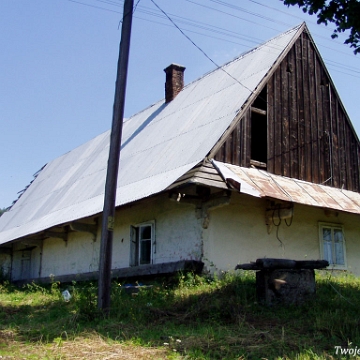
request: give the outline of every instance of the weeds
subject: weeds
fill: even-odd
[[[50,285],[44,286],[32,283],[19,289],[5,281],[0,286],[0,356],[18,358],[70,359],[76,357],[81,359],[104,358],[110,354],[116,358],[159,359],[315,359],[321,360],[339,358],[335,353],[335,346],[351,347],[360,346],[360,330],[359,300],[360,280],[346,273],[341,276],[317,275],[317,298],[304,306],[268,307],[258,304],[255,295],[255,276],[250,271],[236,273],[225,273],[215,278],[187,273],[180,273],[171,279],[164,279],[131,288],[126,288],[122,282],[113,282],[111,292],[111,311],[109,317],[105,317],[97,310],[97,284],[93,282],[64,284],[54,282]],[[65,301],[62,294],[65,289],[71,293],[70,301]]]

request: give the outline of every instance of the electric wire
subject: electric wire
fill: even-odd
[[[272,10],[283,14],[287,16],[295,18],[300,20],[303,21],[303,19],[302,17],[291,14],[288,12],[272,7],[268,5],[266,5],[254,0],[248,0],[248,1],[263,7],[265,7]],[[309,20],[307,22],[318,25],[317,22]]]
[[[248,35],[242,34],[206,23],[195,20],[193,20],[173,14],[170,14],[172,18],[176,18],[177,23],[182,23],[192,27],[196,27],[206,32],[221,34],[223,36],[238,38],[247,41],[252,44],[261,42],[261,39],[254,38]],[[360,72],[349,66],[336,64],[332,66],[332,70],[350,76],[359,77]],[[184,30],[221,41],[231,42],[248,48],[252,48],[252,46],[205,34],[182,28],[180,29]],[[144,6],[139,6],[138,12],[155,17],[164,19],[166,17],[151,11],[147,10],[148,8]],[[221,12],[229,16],[236,16],[232,14],[221,10],[200,4],[198,4],[192,0],[184,0],[190,3],[206,7],[214,11]],[[88,4],[75,0],[67,0],[75,3],[117,13],[122,13],[120,12]],[[120,4],[110,0],[93,0],[113,6],[121,6]],[[214,0],[212,1],[223,5],[227,2]],[[232,7],[240,11],[244,9],[231,4]],[[266,25],[251,21],[253,23],[259,26],[266,27]],[[339,70],[338,67],[345,68],[349,73]],[[151,22],[155,22],[151,20],[138,17],[139,19]],[[321,44],[322,47],[332,50],[336,50],[330,47],[327,47]],[[254,16],[261,16],[258,13],[250,12]],[[165,26],[167,25],[156,21],[155,23]],[[347,53],[341,52],[343,53],[354,58],[354,55],[350,55]],[[250,21],[249,19],[239,18],[245,21]],[[324,58],[326,63],[331,60]],[[263,4],[253,1],[252,2],[262,5]],[[273,9],[281,12],[283,11],[272,8]],[[274,27],[270,29],[277,31]],[[333,42],[334,40],[325,39]],[[357,75],[351,74],[351,73],[355,73]],[[264,5],[265,7],[269,6]],[[337,43],[342,45],[341,43]]]
[[[252,43],[258,44],[262,42],[262,39],[243,34],[230,30],[210,24],[202,22],[197,20],[195,21],[175,14],[167,13],[173,20],[176,19],[177,23],[181,23],[187,25],[201,29],[211,32],[220,34],[232,37],[240,38],[240,39],[248,41]],[[166,16],[160,16],[152,11],[148,11],[142,10],[142,12],[150,15],[162,18],[166,18]]]
[[[81,5],[86,6],[97,9],[110,12],[117,13],[121,13],[121,12],[105,8],[98,6],[85,3],[81,2],[82,1],[72,0],[68,0],[69,2],[76,3]],[[99,1],[101,0],[96,0]]]
[[[248,10],[239,6],[226,3],[222,1],[214,0],[208,0],[210,1],[227,7],[233,9],[231,10],[235,10],[246,13],[264,20],[274,23],[284,25],[288,27],[292,27],[293,25],[288,23],[279,21],[257,13]],[[195,2],[191,0],[186,0],[185,1],[191,2]],[[215,9],[216,11],[220,11],[221,10]]]
[[[221,70],[224,72],[239,84],[246,89],[251,93],[253,93],[253,91],[245,85],[243,84],[237,79],[229,73],[222,67],[215,62],[210,56],[208,56],[206,52],[201,48],[187,35],[183,32],[181,28],[179,28],[175,22],[168,16],[166,12],[165,12],[156,4],[154,0],[150,0],[160,11],[164,13],[164,14],[169,20],[192,44],[211,62],[216,66],[216,68]]]
[[[223,11],[219,9],[214,8],[207,5],[197,3],[197,2],[190,0],[184,0],[188,2],[204,8],[218,12],[226,15],[232,17],[236,18],[243,21],[257,25],[261,25],[260,24],[247,18],[241,17],[231,13]],[[278,30],[272,27],[266,26],[267,25],[262,25],[262,27],[266,28],[271,30],[278,31]],[[292,24],[293,25],[286,24],[286,26],[291,27],[294,25]]]
[[[246,44],[235,41],[230,40],[214,36],[212,36],[196,31],[187,29],[185,30],[189,33],[195,34],[200,36],[209,38],[221,41],[243,46],[243,47],[251,49],[253,47]],[[157,24],[168,27],[172,28],[174,27],[170,24],[166,24],[156,21],[136,16],[136,18],[141,20],[149,22],[155,24]]]
[[[282,24],[292,28],[293,24],[282,22],[277,21],[272,18],[265,17],[259,13],[253,12],[235,5],[230,4],[224,1],[214,0],[209,0],[215,3],[235,9],[239,11],[247,13],[253,16],[273,22],[277,24]],[[235,15],[209,6],[197,3],[193,0],[184,0],[190,3],[206,8],[231,16],[236,17],[244,21],[250,22],[263,27],[266,27],[273,30],[278,31],[277,29],[270,27],[265,26],[264,24],[260,24],[249,19],[236,16]],[[290,13],[261,3],[257,1],[252,0],[248,0],[248,1],[258,5],[272,10],[293,18],[299,19],[303,21],[302,17],[291,14]],[[334,39],[330,39],[315,32],[313,32],[316,36],[332,43],[336,43],[343,46],[348,48],[348,45]],[[110,4],[108,5],[120,6],[119,3],[109,0],[94,0],[100,2]],[[307,19],[307,23],[315,24],[321,26],[321,25],[314,21]],[[332,32],[335,29],[328,27]],[[337,50],[332,48],[328,48],[332,50]],[[343,54],[345,54],[349,56],[348,52]]]
[[[255,12],[251,12],[245,9],[235,5],[230,4],[225,1],[215,0],[210,0],[210,1],[235,9],[248,13],[254,16],[258,16],[265,19],[262,15]],[[248,1],[258,5],[265,8],[278,12],[287,16],[288,17],[293,17],[299,19],[303,21],[303,18],[278,9],[261,3],[257,1],[252,0],[248,0]],[[339,41],[335,39],[331,39],[327,37],[323,36],[316,32],[312,33],[318,37],[333,43],[337,43],[337,44],[348,48],[348,45]],[[305,22],[317,25],[317,26],[321,26],[325,29],[326,28],[333,32],[336,29],[328,25],[318,24],[317,22],[307,19]],[[281,24],[281,22],[273,20],[272,18],[267,18],[267,20]],[[282,22],[282,24],[290,26],[288,25],[290,24]]]
[[[258,5],[264,7],[271,9],[274,11],[278,12],[290,17],[297,18],[303,20],[303,18],[275,8],[258,2],[259,1],[251,0],[247,0]],[[317,36],[317,37],[329,42],[335,43],[344,47],[349,48],[349,45],[336,39],[323,36],[316,32],[312,32],[313,34]],[[321,26],[330,30],[333,32],[335,31],[335,28],[328,25],[320,24],[316,21],[313,21],[307,18],[306,22],[309,23],[319,26]],[[337,51],[335,49],[331,48],[330,49]],[[348,52],[346,54],[349,56]]]
[[[229,4],[223,1],[215,0],[209,0],[211,1],[231,8],[240,11],[247,13],[265,20],[270,21],[277,24],[281,24],[285,25],[289,27],[294,26],[291,24],[277,21],[271,18],[264,17],[263,15],[253,12],[251,12],[245,9],[235,5]],[[206,8],[228,15],[233,17],[237,17],[242,20],[250,22],[262,27],[271,29],[277,31],[277,29],[252,21],[248,19],[239,17],[233,14],[225,12],[221,10],[198,3],[193,0],[184,0],[186,1]],[[330,39],[315,32],[311,32],[318,37],[316,38],[321,38],[332,43],[337,43],[337,44],[348,48],[348,45],[345,44],[333,39]],[[285,12],[259,3],[254,1],[253,2],[281,13],[285,13]],[[334,48],[325,46],[326,45],[321,44],[322,47],[335,51],[339,52],[339,50]],[[340,51],[342,53],[346,55],[346,56],[350,56],[354,58],[354,56],[352,53],[351,55],[346,52]],[[285,15],[292,16],[294,15],[289,14]],[[310,20],[306,22],[311,22]],[[298,18],[303,19],[299,17]]]
[[[114,3],[113,1],[109,0],[93,0],[115,6],[120,6],[120,4],[118,3]],[[270,8],[274,10],[283,13],[287,14],[286,13],[280,10],[263,5],[264,6]],[[89,4],[85,4],[79,1],[72,0],[68,0],[74,2],[75,2],[79,4],[87,5]],[[203,6],[218,12],[219,10],[215,8],[211,8],[207,6]],[[327,38],[323,37],[325,39],[333,43],[337,40],[331,40]],[[253,22],[255,24],[264,27],[264,24]],[[224,12],[222,13],[232,16],[232,14]],[[261,15],[254,13],[252,14],[255,16],[261,16]],[[194,1],[186,0],[184,0],[196,4]],[[242,20],[247,21],[249,20],[247,19],[241,18]],[[337,42],[340,45],[344,45],[343,43]],[[295,17],[294,15],[288,14],[288,16],[292,16]],[[258,4],[261,5],[260,3],[252,1],[253,2]],[[270,28],[276,31],[278,30],[274,28],[273,28]],[[346,55],[351,56],[353,56],[346,53],[345,52]],[[101,9],[107,10],[109,9],[102,8]],[[322,35],[318,35],[319,38]],[[335,50],[335,49],[330,48],[330,49]],[[177,15],[173,15],[171,16],[175,16]],[[193,22],[197,22],[199,21],[195,21]],[[291,24],[287,24],[288,26]],[[92,6],[93,5],[88,5],[90,6]],[[197,4],[199,5],[201,5],[201,4]],[[98,8],[100,7],[95,7]],[[221,10],[219,11],[222,12]]]

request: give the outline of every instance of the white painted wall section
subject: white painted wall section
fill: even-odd
[[[360,224],[358,215],[341,212],[325,212],[324,209],[295,204],[293,221],[290,226],[286,226],[284,219],[278,229],[274,226],[270,234],[268,234],[265,220],[266,200],[240,194],[233,192],[230,205],[210,211],[210,219],[208,229],[203,229],[204,247],[204,259],[208,270],[233,270],[238,263],[248,263],[262,257],[286,258],[298,260],[315,260],[320,258],[319,222],[325,222],[331,224],[339,224],[344,225],[348,270],[360,276],[360,266],[359,262],[360,250]]]

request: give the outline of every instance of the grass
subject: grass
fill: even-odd
[[[129,294],[122,283],[113,282],[112,288],[110,317],[105,317],[96,309],[97,289],[96,283],[53,284],[46,286],[32,284],[17,288],[6,282],[0,286],[0,359],[200,359],[319,359],[340,359],[341,355],[336,355],[335,346],[350,348],[360,347],[360,279],[345,273],[335,277],[326,273],[317,275],[317,295],[315,300],[301,306],[285,306],[267,307],[256,302],[254,273],[241,271],[239,275],[227,274],[217,279],[187,274],[180,274],[172,279],[166,278],[151,282],[152,287],[144,287],[136,294]],[[72,294],[70,301],[65,302],[61,293],[66,289]]]

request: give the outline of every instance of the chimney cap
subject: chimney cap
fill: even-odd
[[[167,72],[173,69],[176,70],[180,71],[184,71],[186,68],[183,66],[179,64],[173,63],[172,63],[163,70],[166,72]]]

